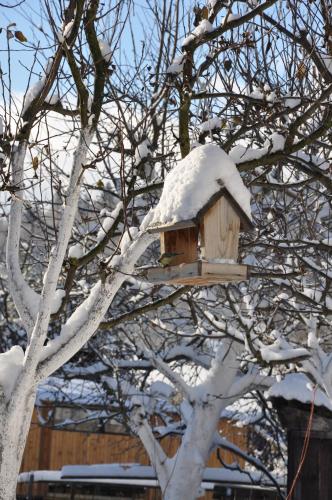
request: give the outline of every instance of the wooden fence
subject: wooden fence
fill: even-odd
[[[119,434],[91,433],[78,431],[57,430],[39,425],[36,412],[34,413],[22,464],[21,471],[26,472],[37,470],[59,470],[65,465],[83,465],[109,463],[138,463],[144,465],[149,465],[149,459],[139,439],[133,436]],[[246,449],[247,432],[245,428],[238,428],[226,420],[220,420],[220,430],[225,437],[243,449]],[[180,441],[178,437],[168,436],[160,441],[168,456],[173,456],[176,452]],[[221,467],[216,452],[211,454],[208,464],[209,467]],[[232,463],[239,458],[226,451],[222,453],[223,459],[226,463]],[[205,499],[212,498],[208,494]],[[150,498],[158,498],[154,496]]]

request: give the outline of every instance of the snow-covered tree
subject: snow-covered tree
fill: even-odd
[[[316,338],[328,336],[332,304],[330,288],[330,200],[331,192],[329,131],[332,119],[331,26],[330,13],[324,2],[281,1],[211,1],[197,8],[180,1],[153,2],[144,13],[145,27],[133,23],[134,4],[121,0],[110,7],[95,0],[69,0],[64,12],[58,3],[41,2],[42,32],[50,45],[37,44],[28,88],[22,103],[12,92],[11,66],[1,73],[2,91],[0,134],[0,168],[1,190],[11,197],[4,199],[1,238],[8,224],[6,279],[0,301],[3,313],[0,364],[0,499],[14,499],[16,478],[31,417],[37,385],[72,358],[85,367],[97,353],[104,363],[111,354],[113,338],[126,351],[124,320],[142,317],[141,330],[147,320],[154,335],[182,332],[210,353],[204,380],[191,383],[172,366],[173,357],[155,355],[153,347],[161,344],[148,334],[137,351],[137,338],[133,339],[132,360],[141,357],[163,375],[186,403],[185,430],[176,460],[177,472],[168,480],[173,461],[160,450],[155,465],[166,498],[185,498],[181,475],[197,473],[187,498],[197,497],[202,470],[215,439],[216,424],[227,399],[263,384],[264,369],[271,369],[270,375],[289,370],[291,363],[314,379],[330,397],[330,374],[328,356]],[[217,143],[237,166],[251,192],[255,231],[241,240],[241,258],[251,266],[251,280],[245,284],[220,287],[215,295],[199,297],[194,293],[188,294],[188,310],[196,329],[179,323],[174,315],[157,322],[156,308],[189,291],[148,286],[139,266],[156,258],[153,236],[146,232],[150,209],[158,200],[165,175],[174,162],[205,142]],[[133,426],[148,450],[155,444],[143,395],[137,399],[132,412]],[[7,37],[8,54],[13,57],[11,43],[27,43],[25,34],[8,25],[1,35]],[[111,348],[102,350],[97,336],[93,355],[85,345],[100,326],[107,332],[99,337]],[[205,425],[204,443],[197,441],[197,427]],[[8,302],[9,294],[21,319],[16,319]],[[9,336],[16,338],[10,350]]]

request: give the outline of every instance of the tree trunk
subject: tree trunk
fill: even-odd
[[[16,500],[16,486],[26,440],[29,430],[35,399],[35,392],[30,392],[26,397],[13,399],[10,404],[0,406],[0,420],[1,418],[0,431],[0,500]]]
[[[211,446],[219,421],[222,404],[216,401],[213,403],[200,403],[195,406],[191,420],[188,426],[179,449],[170,468],[170,473],[169,480],[163,489],[163,496],[164,500],[193,500],[201,496],[200,487],[207,461],[211,451]]]

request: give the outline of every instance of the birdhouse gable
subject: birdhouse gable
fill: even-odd
[[[238,208],[241,216],[246,222],[251,221],[250,194],[243,182],[234,162],[218,145],[208,144],[194,149],[169,172],[165,179],[163,191],[159,202],[153,211],[149,227],[149,231],[167,231],[180,228],[179,224],[183,227],[192,227],[198,224],[201,217],[221,196],[227,196]]]
[[[227,200],[226,204],[232,206],[233,209],[237,214],[240,221],[240,230],[250,231],[254,228],[252,222],[242,208],[232,196],[225,187],[220,187],[220,188],[195,215],[192,219],[180,220],[174,223],[170,223],[162,225],[150,225],[148,229],[149,233],[154,233],[158,232],[160,233],[194,227],[199,227],[206,213],[210,211],[215,206],[220,210],[224,210],[224,205],[218,202],[222,199]]]

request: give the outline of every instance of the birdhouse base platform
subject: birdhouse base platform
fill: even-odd
[[[179,265],[166,267],[152,267],[147,270],[147,277],[150,282],[155,283],[166,283],[174,285],[179,285],[206,286],[231,282],[238,282],[248,280],[248,266],[239,264],[221,263],[214,263],[202,261],[197,261],[192,263],[184,263]]]

